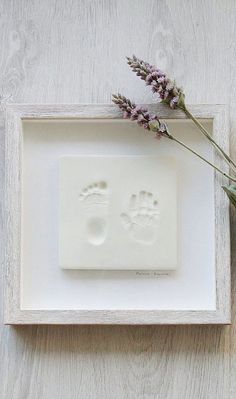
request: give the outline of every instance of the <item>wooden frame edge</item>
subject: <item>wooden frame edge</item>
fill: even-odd
[[[215,186],[216,248],[217,257],[216,264],[216,310],[182,311],[146,310],[82,310],[78,311],[72,310],[20,310],[20,219],[14,220],[13,215],[19,214],[21,181],[20,169],[21,157],[21,119],[91,118],[112,119],[119,119],[122,113],[113,105],[101,104],[97,105],[87,104],[63,104],[57,105],[9,104],[6,110],[6,163],[5,208],[6,212],[5,223],[6,231],[5,272],[5,303],[4,324],[133,324],[137,325],[148,324],[230,324],[230,238],[229,203],[221,187],[223,180],[221,176],[215,174]],[[228,121],[227,108],[223,105],[194,105],[189,107],[197,118],[213,119],[213,133],[226,152],[229,148]],[[179,110],[172,110],[162,105],[147,105],[153,112],[157,112],[161,119],[186,119],[185,115]],[[215,160],[221,167],[223,161],[216,153]],[[226,211],[222,217],[222,208]],[[220,233],[223,225],[224,234]],[[10,161],[13,155],[14,162]],[[222,238],[224,246],[222,250]]]

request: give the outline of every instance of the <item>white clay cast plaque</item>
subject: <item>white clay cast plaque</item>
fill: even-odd
[[[65,156],[60,158],[59,163],[59,263],[62,268],[76,269],[151,270],[172,270],[177,268],[177,181],[176,164],[172,158],[162,158],[154,156],[91,156]]]

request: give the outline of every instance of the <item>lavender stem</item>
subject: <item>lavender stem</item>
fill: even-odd
[[[236,173],[236,164],[224,150],[219,146],[208,132],[203,126],[191,113],[186,107],[185,102],[185,96],[182,89],[175,84],[175,82],[168,78],[164,72],[152,65],[140,59],[135,56],[131,57],[132,58],[127,57],[127,63],[136,74],[138,76],[145,81],[146,85],[149,85],[154,93],[156,93],[161,101],[166,104],[173,109],[178,108],[182,110],[190,118],[191,118],[196,125],[204,135],[211,143],[218,152],[224,159],[233,172]]]
[[[120,94],[116,95],[113,94],[112,100],[122,111],[125,118],[135,121],[146,130],[155,132],[157,137],[159,138],[163,137],[168,138],[176,142],[205,162],[231,181],[236,182],[236,178],[233,177],[224,172],[219,168],[215,165],[206,159],[194,150],[173,136],[168,130],[167,125],[163,122],[154,114],[150,114],[147,109],[148,108],[138,106],[129,99],[124,96]]]
[[[206,138],[208,138],[208,139],[216,149],[224,158],[226,162],[233,171],[236,172],[236,164],[215,141],[212,137],[204,127],[193,115],[186,107],[179,107],[180,109],[184,111],[187,116],[195,123]]]
[[[203,157],[198,153],[191,148],[189,147],[181,141],[177,139],[173,136],[169,137],[169,138],[176,142],[188,150],[192,153],[194,154],[199,158],[208,164],[224,176],[234,182],[236,182],[236,178],[233,177],[224,172],[219,168],[215,165]]]

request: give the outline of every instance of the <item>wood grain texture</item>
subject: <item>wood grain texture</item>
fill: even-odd
[[[136,101],[146,103],[155,101],[150,92],[129,70],[124,61],[124,56],[134,54],[164,67],[185,89],[188,103],[227,103],[230,107],[231,141],[231,153],[236,159],[236,106],[235,98],[236,76],[236,30],[235,25],[236,5],[234,0],[77,0],[30,0],[1,0],[0,5],[0,49],[0,96],[2,105],[7,102],[32,103],[106,103],[110,101],[111,93],[119,90]],[[236,211],[232,211],[232,243],[233,325],[229,327],[209,327],[203,326],[181,327],[85,327],[29,326],[13,328],[1,326],[0,352],[1,394],[2,399],[72,399],[117,398],[135,399],[139,398],[164,399],[234,399],[236,395],[236,328],[236,316],[235,297],[236,293],[235,254],[236,245],[235,236]],[[2,114],[0,121],[0,166],[1,200],[3,196],[2,184],[3,176],[4,119]],[[2,261],[3,245],[3,227],[1,216],[0,244]]]

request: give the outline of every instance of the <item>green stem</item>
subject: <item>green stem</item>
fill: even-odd
[[[229,179],[234,182],[236,182],[236,178],[233,177],[222,171],[222,170],[199,154],[191,148],[189,147],[181,141],[174,137],[175,136],[169,135],[168,138],[176,142],[185,148],[198,157],[212,167],[220,173],[225,177]]]
[[[209,133],[204,127],[192,114],[186,107],[185,105],[183,106],[179,106],[180,109],[184,111],[187,116],[192,120],[201,131],[203,134],[212,144],[225,160],[226,162],[235,173],[236,171],[236,164],[229,156],[215,141]]]

